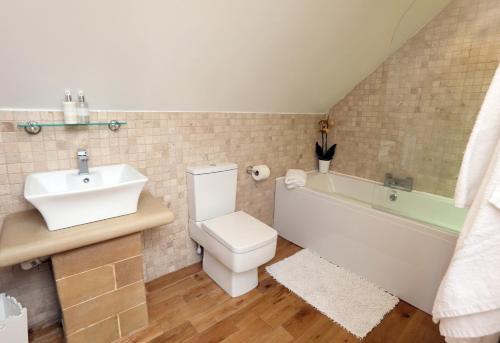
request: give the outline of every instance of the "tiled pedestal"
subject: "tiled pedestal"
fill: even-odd
[[[141,233],[131,235],[80,248],[52,256],[52,261],[58,294],[62,310],[65,333],[68,343],[91,342],[96,343],[116,341],[143,327],[148,324],[148,317],[142,266],[142,250]]]

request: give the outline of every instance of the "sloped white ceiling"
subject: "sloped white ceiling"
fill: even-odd
[[[65,89],[84,89],[92,109],[137,110],[281,112],[301,112],[322,113],[342,97],[442,9],[451,0],[169,0],[43,0],[1,0],[0,17],[0,108],[25,108],[58,109]]]

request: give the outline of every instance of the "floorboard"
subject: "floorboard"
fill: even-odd
[[[324,342],[354,343],[361,341],[275,281],[265,270],[265,266],[259,268],[259,287],[238,298],[232,298],[219,288],[202,270],[201,264],[198,263],[152,281],[146,285],[151,325],[121,342],[139,343],[192,342]],[[389,342],[406,343],[431,343],[444,342],[430,316],[401,300],[394,309],[384,317],[383,321],[366,336],[362,343],[385,343]],[[57,343],[64,342],[60,324],[30,334],[30,341],[36,343]],[[267,265],[277,262],[299,251],[299,247],[281,238],[278,242],[276,256]]]

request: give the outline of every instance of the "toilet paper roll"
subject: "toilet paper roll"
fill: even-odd
[[[270,168],[266,165],[257,165],[252,168],[252,178],[256,181],[264,180],[268,178],[270,175]]]

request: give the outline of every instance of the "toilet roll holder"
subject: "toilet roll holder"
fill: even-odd
[[[258,176],[260,175],[260,171],[258,170],[254,170],[254,166],[248,166],[246,170],[246,173],[250,175]]]
[[[268,166],[264,165],[260,166],[248,166],[246,169],[246,173],[252,176],[252,178],[256,181],[261,181],[267,179],[269,176],[270,170]]]
[[[254,166],[248,166],[246,170],[246,173],[250,175],[254,174],[254,175],[258,176],[259,175],[259,171],[257,170],[253,171]]]

